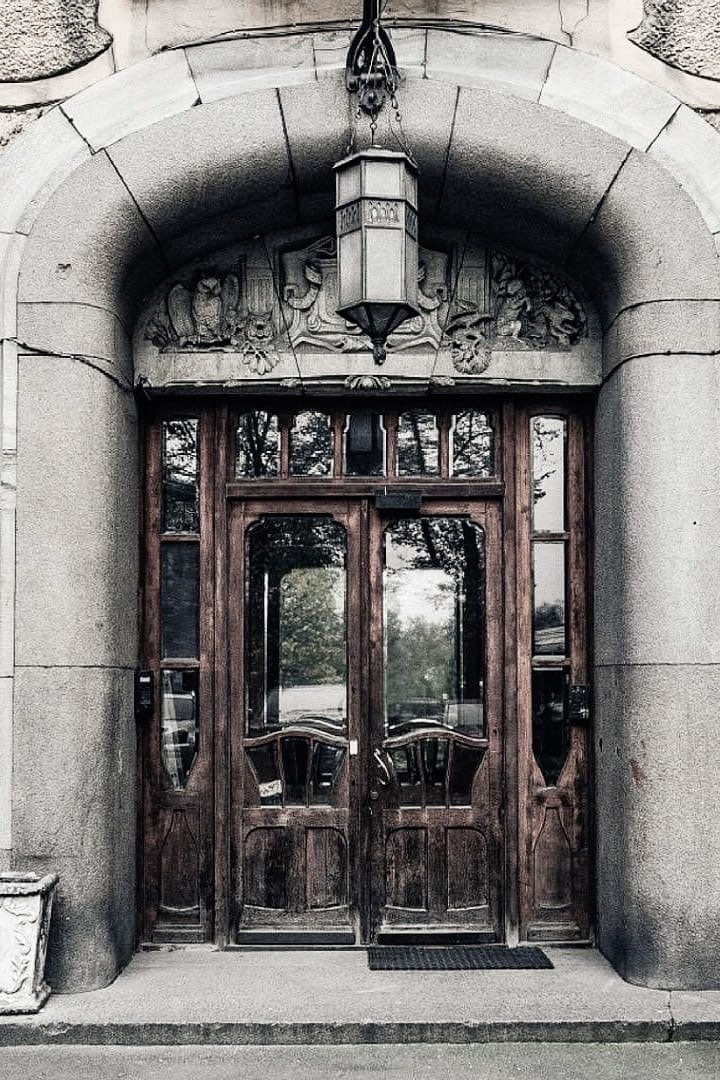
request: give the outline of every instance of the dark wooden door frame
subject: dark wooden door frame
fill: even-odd
[[[428,499],[452,500],[454,505],[469,497],[502,501],[504,665],[504,785],[502,803],[505,839],[504,884],[506,940],[512,943],[530,922],[528,840],[532,831],[527,809],[534,796],[529,778],[532,747],[529,662],[526,656],[532,600],[528,569],[531,502],[528,423],[534,413],[568,418],[568,487],[569,623],[572,643],[567,667],[573,682],[588,683],[591,658],[589,635],[591,508],[588,497],[591,460],[591,406],[579,399],[514,399],[495,410],[495,429],[499,452],[495,478],[477,483],[443,480],[405,486],[427,487]],[[160,489],[159,422],[165,416],[198,416],[203,470],[201,474],[203,612],[200,633],[203,653],[202,710],[204,760],[187,790],[191,796],[208,764],[213,766],[206,791],[196,793],[204,820],[203,835],[210,861],[206,893],[206,934],[222,948],[232,943],[231,826],[235,777],[228,716],[229,674],[228,635],[228,516],[234,503],[258,491],[257,483],[236,482],[231,471],[232,426],[227,405],[188,401],[160,403],[144,415],[146,486],[144,505],[142,610],[144,630],[143,666],[159,669],[159,493]],[[149,908],[149,921],[138,920],[140,939],[153,931],[152,912],[157,909],[157,881],[152,881],[159,840],[157,812],[148,814],[148,778],[160,775],[155,720],[139,729],[138,816],[138,903],[141,914]],[[578,782],[588,788],[585,800],[573,813],[578,837],[576,887],[580,912],[576,937],[583,939],[592,934],[591,852],[592,804],[588,787],[592,770],[590,730],[578,728],[572,734],[573,753],[579,765]],[[286,498],[288,509],[323,491],[323,498],[372,497],[381,482],[355,480],[347,484],[337,477],[327,484],[297,480],[272,481],[263,489]],[[353,819],[360,898],[359,929],[366,938],[370,925],[360,914],[369,911],[368,848],[359,839],[369,834]],[[370,510],[365,502],[358,527],[363,550],[369,551]],[[368,790],[369,756],[358,762],[358,786]],[[360,648],[362,662],[369,663],[367,641]],[[371,685],[367,669],[359,679],[363,687]],[[367,712],[367,700],[357,706]],[[358,604],[368,603],[361,592]]]

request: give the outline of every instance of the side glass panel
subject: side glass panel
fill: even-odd
[[[161,674],[161,696],[160,723],[161,757],[172,786],[176,790],[184,789],[199,749],[198,696],[198,670],[163,670]]]
[[[347,416],[344,434],[344,464],[345,474],[349,476],[382,476],[385,472],[385,434],[380,414],[372,411],[358,411]]]
[[[565,526],[564,501],[566,421],[560,418],[539,416],[532,419],[533,518],[533,528],[535,532],[562,532]]]
[[[278,422],[277,416],[266,412],[255,410],[238,416],[238,425],[236,439],[236,477],[241,478],[252,478],[279,475],[280,467],[279,456],[280,444]]]
[[[495,471],[494,460],[494,444],[493,431],[486,413],[470,409],[458,412],[453,416],[450,433],[450,472],[452,477],[486,477],[493,476]]]
[[[161,549],[161,601],[162,657],[193,658],[198,657],[199,573],[199,545],[195,542],[165,542]]]
[[[538,765],[542,772],[547,785],[552,786],[556,785],[570,749],[570,733],[566,703],[564,672],[556,670],[535,670],[532,677],[533,752]]]
[[[333,441],[330,417],[324,413],[308,409],[295,415],[290,432],[290,474],[300,476],[328,476],[332,475],[333,455]]]
[[[477,526],[458,518],[424,518],[398,521],[386,529],[384,551],[384,629],[386,684],[385,709],[385,734],[390,738],[429,728],[447,729],[478,736],[483,734],[484,627],[485,557],[483,531]]]
[[[402,413],[398,418],[397,441],[397,472],[399,476],[418,476],[439,475],[439,435],[436,415],[432,412],[418,409]]]
[[[162,421],[162,532],[199,533],[198,456],[197,444],[198,420],[191,418],[181,418]]]
[[[249,527],[246,546],[247,576],[246,618],[248,651],[247,735],[253,737],[299,727],[332,736],[343,736],[346,730],[346,655],[345,532],[342,526],[323,516],[271,516]],[[307,783],[309,764],[297,748],[283,752],[283,765]],[[300,758],[306,761],[301,771]]]
[[[533,618],[533,654],[564,656],[566,651],[565,597],[565,544],[561,541],[538,541],[533,544],[534,609]]]

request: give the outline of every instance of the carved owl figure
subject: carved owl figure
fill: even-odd
[[[222,305],[220,280],[216,277],[207,276],[201,278],[197,283],[192,299],[192,315],[198,342],[215,342],[221,337],[221,327]]]

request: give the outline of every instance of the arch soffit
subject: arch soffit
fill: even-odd
[[[3,337],[55,352],[88,354],[88,341],[129,374],[128,332],[141,295],[178,266],[251,234],[327,218],[332,214],[332,162],[344,154],[348,135],[348,101],[340,70],[308,68],[259,77],[212,71],[210,45],[161,55],[93,86],[47,114],[2,157],[10,194],[0,220],[4,250]],[[481,71],[405,65],[404,130],[423,168],[423,215],[552,261],[583,282],[598,303],[604,323],[617,340],[627,313],[651,303],[657,313],[681,301],[692,303],[694,340],[686,351],[718,351],[720,286],[716,242],[720,236],[720,135],[667,94],[608,63],[543,42],[485,34],[485,65]],[[536,72],[526,54],[516,79],[507,51],[514,44],[534,55]],[[67,320],[67,303],[81,306],[82,317]],[[676,351],[662,342],[647,342],[649,351]],[[17,295],[20,325],[14,325]]]

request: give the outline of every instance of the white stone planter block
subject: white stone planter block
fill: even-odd
[[[37,874],[9,873],[0,874],[0,1015],[38,1011],[47,999],[51,989],[43,980],[53,893],[59,877],[54,873],[40,878]]]

